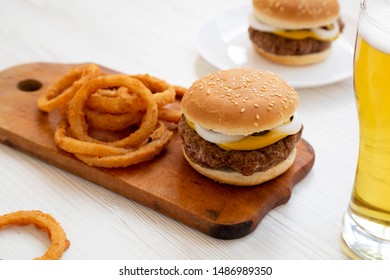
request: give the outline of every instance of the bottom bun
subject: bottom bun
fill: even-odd
[[[265,171],[261,172],[257,172],[251,175],[247,176],[240,174],[242,173],[231,171],[225,171],[203,167],[191,161],[186,154],[184,150],[183,151],[184,156],[188,163],[197,171],[203,175],[218,182],[228,184],[239,186],[252,186],[257,185],[270,180],[280,175],[289,169],[292,165],[295,159],[296,153],[296,147],[290,154],[287,159],[273,167]]]
[[[332,48],[328,48],[321,52],[304,55],[276,55],[272,53],[267,52],[261,48],[260,48],[254,44],[253,45],[255,50],[261,55],[271,61],[275,62],[279,64],[292,65],[306,65],[311,64],[318,63],[324,60],[330,55],[331,49]]]

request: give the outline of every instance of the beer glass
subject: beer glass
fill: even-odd
[[[353,258],[370,259],[390,259],[390,0],[362,0],[358,25],[354,62],[354,86],[359,122],[359,151],[356,175],[349,207],[343,219],[342,244],[346,253]]]

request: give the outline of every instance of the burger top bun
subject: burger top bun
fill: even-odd
[[[337,0],[253,0],[253,7],[256,18],[265,23],[283,29],[294,29],[315,28],[320,26],[324,26],[336,20],[339,16],[339,5]]]
[[[227,70],[222,70],[211,74],[193,83],[184,96],[181,103],[182,111],[189,121],[196,123],[206,129],[229,135],[247,135],[276,127],[286,122],[294,113],[299,102],[297,94],[293,88],[273,73],[250,69],[240,68],[234,68]]]

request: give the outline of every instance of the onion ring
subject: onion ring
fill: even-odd
[[[82,66],[73,68],[69,71],[60,79],[56,82],[47,88],[44,92],[39,98],[37,102],[38,108],[43,111],[48,112],[52,111],[63,106],[70,101],[79,88],[88,80],[99,75],[99,67],[94,64],[90,64]]]
[[[131,111],[142,111],[146,109],[145,103],[141,100],[132,95],[130,95],[122,88],[118,88],[107,92],[98,91],[90,96],[87,105],[90,109],[103,113],[119,114]],[[167,104],[174,102],[176,93],[174,87],[162,80],[146,74],[144,75],[135,75],[129,76],[142,82],[153,94],[153,98],[159,108]]]
[[[174,88],[176,93],[176,97],[181,97],[179,98],[183,97],[187,90],[187,88],[181,86],[175,85],[174,84]]]
[[[143,112],[137,112],[118,114],[102,113],[86,108],[85,113],[86,119],[90,127],[101,130],[108,130],[110,131],[121,130],[134,125],[138,125],[142,122]]]
[[[156,102],[159,107],[166,105],[175,101],[176,92],[174,87],[168,83],[163,80],[160,79],[147,74],[139,75],[132,75],[131,77],[135,78],[141,81],[153,94],[154,101]]]
[[[146,108],[143,102],[136,96],[128,94],[128,89],[121,86],[120,88],[107,91],[108,90],[99,90],[90,96],[87,102],[87,107],[95,111],[102,113],[106,113],[117,114],[126,113],[130,111],[138,111],[143,110]],[[107,93],[110,92],[111,94]]]
[[[82,154],[75,154],[76,157],[85,163],[91,166],[95,166],[107,168],[113,168],[124,167],[132,165],[149,160],[161,152],[165,148],[169,141],[173,133],[167,129],[164,124],[160,123],[160,127],[153,132],[150,137],[151,142],[141,146],[136,149],[130,149],[127,153],[120,155],[115,155],[102,157],[98,157],[90,156]]]
[[[166,108],[159,108],[158,113],[158,119],[161,120],[169,122],[172,122],[177,124],[180,120],[182,115],[182,112],[181,111],[173,110]]]
[[[7,214],[0,216],[0,229],[12,225],[18,225],[25,226],[30,224],[34,224],[37,228],[47,232],[51,240],[51,244],[47,251],[41,256],[33,259],[38,260],[57,260],[61,258],[64,251],[70,246],[70,242],[67,238],[65,233],[63,229],[57,221],[50,215],[37,210],[33,210],[31,211],[19,211]]]
[[[165,148],[173,134],[165,125],[157,120],[176,123],[180,120],[181,112],[170,109],[169,105],[175,101],[177,88],[164,81],[149,75],[135,75],[107,74],[99,73],[99,67],[93,64],[72,69],[62,78],[50,87],[50,93],[46,92],[40,99],[38,103],[41,110],[49,111],[56,108],[60,108],[61,119],[54,133],[55,144],[61,149],[74,155],[83,162],[92,166],[105,167],[123,167],[149,160],[158,154]],[[44,101],[53,103],[50,108],[43,106]],[[183,90],[182,86],[177,90]]]
[[[73,138],[68,136],[68,125],[66,120],[62,120],[58,125],[55,134],[55,143],[62,149],[70,153],[79,153],[88,155],[99,156],[116,155],[125,153],[128,149],[122,148],[114,147],[107,145],[82,141]]]
[[[117,147],[123,147],[127,146],[134,147],[141,144],[151,134],[155,127],[157,122],[157,116],[158,112],[156,103],[153,101],[151,92],[139,81],[126,75],[111,75],[107,76],[103,76],[92,79],[82,86],[69,103],[68,114],[68,119],[72,133],[77,139],[85,141],[111,145]],[[139,129],[129,135],[129,136],[117,141],[111,142],[103,142],[93,138],[88,135],[88,125],[83,110],[90,95],[95,92],[100,88],[122,87],[122,86],[128,88],[133,93],[137,95],[146,102],[146,111]]]

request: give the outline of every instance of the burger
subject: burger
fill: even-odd
[[[285,172],[293,163],[296,155],[296,145],[302,134],[302,124],[295,112],[299,101],[298,96],[292,87],[273,73],[250,69],[240,68],[233,68],[212,73],[194,82],[184,95],[181,103],[182,117],[179,123],[178,130],[181,136],[183,153],[185,158],[194,169],[205,176],[217,182],[239,186],[249,186],[256,185],[270,180]]]
[[[253,12],[249,17],[249,37],[253,44],[255,50],[261,55],[269,60],[280,64],[295,65],[301,65],[317,63],[326,59],[330,55],[332,41],[336,40],[343,29],[344,25],[339,15],[339,6],[337,0],[253,0]]]

